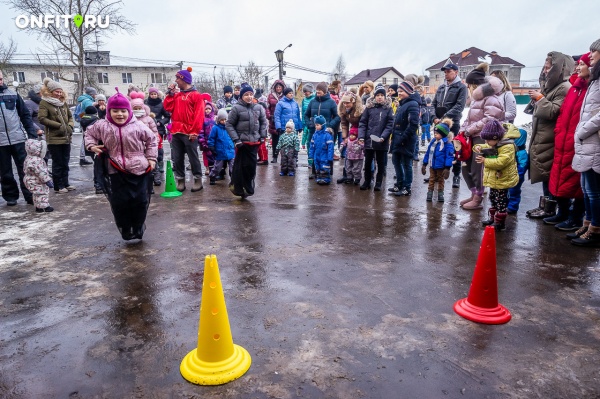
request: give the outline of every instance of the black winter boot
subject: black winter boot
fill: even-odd
[[[453,178],[453,182],[452,187],[455,188],[460,188],[460,175],[455,175]]]
[[[445,201],[444,198],[444,192],[442,191],[438,191],[438,197],[437,201],[443,203]]]
[[[497,212],[494,216],[494,220],[493,227],[497,230],[495,231],[500,231],[505,229],[505,221],[507,217],[507,213],[505,212]]]
[[[428,191],[427,194],[426,201],[428,202],[432,202],[433,196],[433,191]]]
[[[487,220],[482,221],[482,225],[485,226],[493,225],[495,220],[494,217],[497,211],[497,209],[492,207],[493,208],[489,208],[488,211],[489,219]]]
[[[571,240],[571,243],[578,246],[589,247],[595,247],[600,246],[600,227],[592,226],[590,225],[587,231],[578,238]]]

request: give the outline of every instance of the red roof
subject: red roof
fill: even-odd
[[[400,78],[404,79],[404,75],[403,75],[397,70],[393,67],[387,67],[383,68],[371,69],[364,70],[350,79],[343,84],[348,85],[352,85],[361,84],[369,80],[374,82],[391,70],[401,77]]]
[[[440,69],[448,62],[448,58],[455,64],[458,66],[471,66],[480,64],[482,61],[478,59],[488,57],[491,59],[490,66],[499,65],[512,65],[516,67],[524,67],[526,66],[508,57],[504,57],[497,54],[498,53],[493,54],[474,47],[471,47],[445,59],[426,69],[428,70],[433,69]]]

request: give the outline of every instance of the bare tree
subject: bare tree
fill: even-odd
[[[6,74],[12,58],[17,50],[17,46],[11,36],[6,44],[2,41],[0,41],[0,71]]]
[[[237,71],[239,75],[242,82],[246,82],[250,84],[254,89],[260,86],[262,82],[263,68],[256,65],[254,61],[250,60],[246,66],[242,66],[238,67]]]
[[[330,78],[331,81],[335,80],[334,79],[334,75],[337,74],[339,79],[342,83],[346,81],[347,77],[346,64],[342,54],[338,57],[338,58],[335,66],[331,73]]]
[[[193,82],[198,92],[203,93],[207,93],[211,95],[213,102],[215,102],[218,98],[218,94],[215,90],[213,78],[210,74],[204,72],[202,73],[195,73],[194,76]]]
[[[47,15],[61,16],[66,15],[73,16],[77,15],[84,16],[91,15],[109,19],[109,27],[100,29],[99,25],[84,24],[76,25],[72,20],[65,28],[63,19],[59,24],[48,24],[48,27],[30,27],[27,31],[31,34],[35,34],[46,47],[45,53],[56,54],[58,62],[61,66],[66,63],[76,67],[78,71],[76,76],[77,92],[81,94],[86,83],[92,84],[93,80],[86,67],[85,51],[93,42],[96,47],[102,44],[102,40],[122,31],[131,34],[135,32],[135,25],[121,14],[123,2],[120,0],[1,0],[18,13],[32,16]]]
[[[227,70],[227,72],[223,67],[219,72],[216,77],[218,89],[219,90],[228,85],[233,86],[235,83],[238,77],[236,73],[232,71]]]

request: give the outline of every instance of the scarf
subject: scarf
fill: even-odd
[[[49,97],[43,96],[42,99],[54,106],[58,107],[62,107],[64,104],[65,103],[53,97]]]

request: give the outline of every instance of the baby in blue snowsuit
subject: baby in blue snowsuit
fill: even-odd
[[[316,183],[322,185],[328,185],[331,181],[331,166],[333,162],[334,150],[334,144],[332,135],[325,130],[325,125],[326,121],[324,117],[320,115],[314,118],[315,130],[310,143],[309,154],[309,165],[314,163],[316,174]]]

